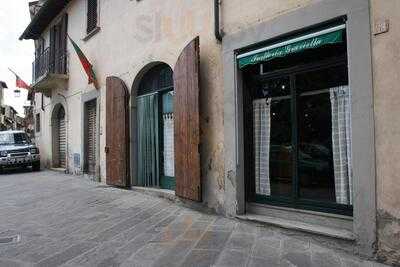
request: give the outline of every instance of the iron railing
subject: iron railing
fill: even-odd
[[[44,51],[41,55],[37,56],[33,64],[33,70],[32,74],[33,74],[32,80],[35,82],[40,78],[47,74],[68,74],[67,63],[67,59],[68,59],[66,51],[55,51],[49,47],[44,50]]]

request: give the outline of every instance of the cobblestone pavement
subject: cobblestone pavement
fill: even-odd
[[[133,191],[114,188],[91,182],[82,178],[49,171],[44,171],[37,173],[11,173],[0,176],[0,242],[0,266],[187,266],[351,266],[384,266],[379,264],[361,260],[347,253],[345,249],[333,249],[332,241],[320,239],[254,224],[249,224],[191,210],[165,200]]]

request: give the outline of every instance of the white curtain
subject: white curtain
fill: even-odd
[[[271,122],[270,115],[271,98],[263,99],[258,99],[253,101],[253,121],[255,162],[255,174],[256,194],[271,196],[270,183],[269,156],[270,152],[270,126]]]
[[[163,129],[164,143],[164,175],[166,176],[173,177],[175,176],[174,171],[174,120],[173,113],[166,113],[168,114],[163,114],[163,121],[164,125]]]
[[[343,204],[352,205],[353,201],[353,188],[351,150],[351,94],[348,86],[341,86],[330,89],[330,94],[332,113],[332,139],[333,157],[335,181],[335,187],[336,203]]]

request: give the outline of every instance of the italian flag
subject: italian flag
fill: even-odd
[[[70,36],[68,36],[69,39],[72,44],[85,71],[88,77],[88,82],[89,84],[93,83],[96,89],[99,89],[98,83],[96,77],[96,76],[93,70],[93,67],[84,54],[77,44],[72,40]]]
[[[16,87],[19,88],[23,88],[29,90],[31,90],[31,87],[17,75],[14,71],[9,68],[10,72],[12,72],[16,77]]]

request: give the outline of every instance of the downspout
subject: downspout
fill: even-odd
[[[214,24],[215,34],[215,38],[220,42],[222,42],[222,34],[220,28],[220,0],[214,0],[214,20],[215,26]]]

